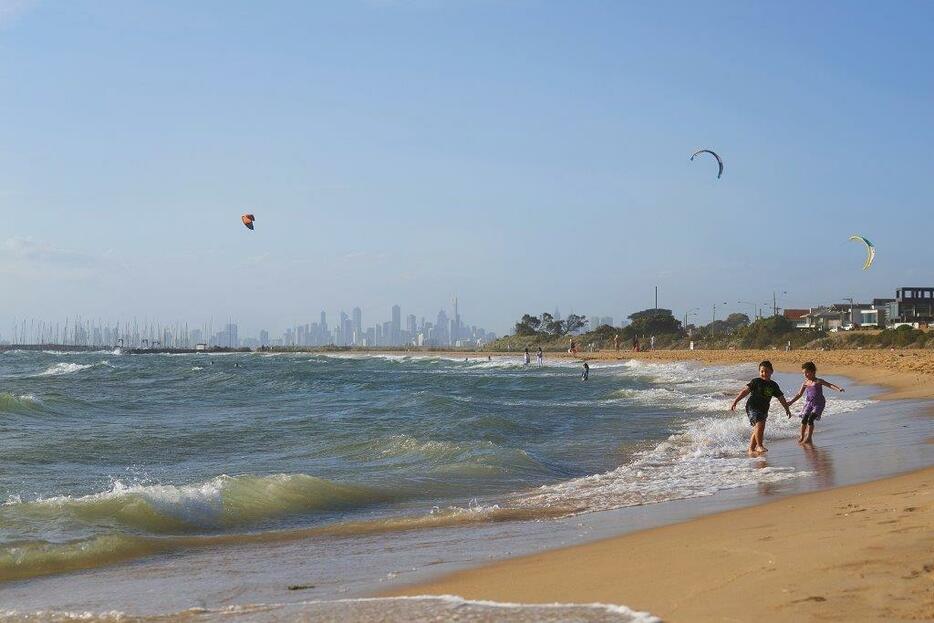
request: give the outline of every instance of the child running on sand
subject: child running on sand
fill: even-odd
[[[811,444],[815,421],[820,419],[826,403],[822,388],[826,386],[840,392],[846,391],[841,387],[816,377],[816,365],[812,362],[808,361],[801,366],[805,379],[797,394],[788,402],[789,406],[793,404],[804,395],[805,399],[804,409],[801,415],[801,427],[799,444]]]
[[[759,376],[748,383],[744,389],[738,394],[731,406],[731,411],[735,411],[737,405],[744,397],[749,396],[745,406],[750,423],[753,427],[749,445],[749,454],[757,454],[767,452],[767,448],[763,446],[765,425],[771,400],[774,397],[778,398],[790,418],[791,416],[789,406],[778,384],[770,379],[774,371],[770,361],[766,360],[759,363]]]

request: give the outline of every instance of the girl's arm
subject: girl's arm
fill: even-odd
[[[794,404],[797,400],[799,400],[804,393],[806,388],[806,384],[802,384],[798,392],[788,403],[789,406]]]
[[[783,395],[778,395],[778,399],[784,408],[788,417],[790,419],[792,415],[790,411],[790,406]]]
[[[735,411],[736,407],[740,400],[747,396],[750,392],[749,388],[745,387],[736,397],[733,402],[730,408],[731,411]]]
[[[820,384],[827,387],[831,388],[839,392],[845,392],[844,388],[840,387],[823,379],[819,379]]]

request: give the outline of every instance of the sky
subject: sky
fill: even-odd
[[[200,323],[211,317],[236,319],[243,335],[316,320],[318,312],[362,307],[365,325],[388,320],[392,304],[429,319],[456,294],[465,320],[503,334],[523,313],[554,310],[621,318],[657,303],[698,323],[731,311],[749,312],[777,292],[780,308],[893,296],[896,286],[934,286],[934,165],[934,4],[927,2],[659,2],[495,0],[175,1],[0,0],[0,335],[21,318],[153,319]],[[870,238],[879,251],[873,268],[863,272],[864,249],[846,239],[855,232]],[[726,163],[720,180],[713,159],[689,156],[701,147],[716,150]],[[253,233],[239,222],[245,211],[257,216]]]

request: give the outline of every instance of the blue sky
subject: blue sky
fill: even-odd
[[[503,333],[521,313],[554,309],[620,317],[652,305],[653,286],[660,286],[659,304],[680,314],[698,306],[707,322],[714,302],[747,312],[736,300],[766,302],[777,289],[789,307],[892,295],[899,285],[934,285],[932,149],[934,139],[934,5],[927,3],[594,2],[391,0],[313,2],[0,0],[0,335],[19,317],[157,318],[167,321],[235,317],[247,332],[314,320],[319,311],[362,306],[365,323],[386,320],[397,301],[405,313],[432,316],[457,293],[466,320]],[[871,238],[879,250],[875,266],[862,272],[863,250],[846,238],[856,232]],[[714,161],[687,159],[702,146],[719,151],[727,167],[718,181]],[[249,233],[238,221],[243,212],[255,213],[257,230]]]

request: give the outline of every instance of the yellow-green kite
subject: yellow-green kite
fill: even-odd
[[[866,238],[859,235],[851,235],[848,240],[861,242],[865,244],[867,251],[867,256],[863,266],[863,270],[866,270],[870,268],[875,258],[875,246]]]

